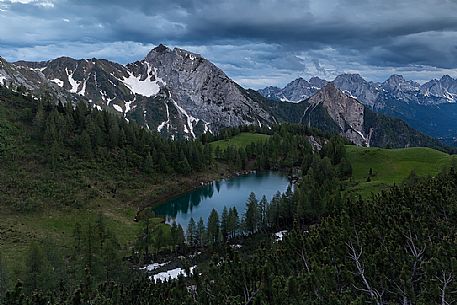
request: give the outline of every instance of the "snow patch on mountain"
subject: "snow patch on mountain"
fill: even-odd
[[[57,79],[50,80],[55,83],[60,87],[63,87],[64,86],[64,82],[62,80],[55,78]]]
[[[175,100],[172,100],[177,110],[181,112],[186,118],[186,124],[184,124],[184,132],[187,134],[189,134],[189,132],[194,140],[196,137],[196,136],[193,129],[193,122],[198,123],[200,120],[188,114],[186,110],[177,104]]]
[[[151,97],[156,95],[160,90],[161,85],[164,86],[166,85],[166,82],[161,78],[157,76],[157,69],[151,67],[146,61],[147,67],[148,65],[147,75],[146,79],[142,80],[142,75],[135,76],[133,72],[127,71],[129,75],[128,77],[124,77],[122,81],[129,89],[133,94],[138,94],[142,95],[146,97]]]
[[[80,91],[80,95],[85,96],[86,90],[87,80],[89,79],[85,79],[85,81],[83,83],[82,89]]]
[[[128,112],[134,108],[134,107],[131,106],[131,104],[135,102],[136,98],[135,99],[131,101],[125,102],[125,108],[124,117],[126,116]]]
[[[154,282],[161,280],[159,281],[165,281],[177,279],[180,275],[185,276],[186,276],[185,270],[181,268],[176,268],[164,272],[158,273],[150,277],[151,281],[153,278]],[[190,268],[190,274],[192,274],[194,270],[197,266],[194,266]]]
[[[122,113],[123,113],[123,111],[122,107],[118,106],[120,105],[114,104],[113,105],[114,109],[119,112]]]
[[[75,80],[74,80],[73,76],[74,72],[70,73],[66,67],[65,69],[67,76],[69,82],[72,88],[70,90],[71,93],[76,93],[78,90],[78,85],[79,85],[77,81]]]
[[[157,127],[157,131],[160,132],[161,132],[162,129],[166,126],[167,126],[167,130],[169,129],[170,117],[169,109],[167,103],[165,103],[167,118],[167,120],[163,122]]]
[[[81,86],[81,82],[76,81],[73,77],[73,76],[75,72],[73,71],[68,71],[68,68],[65,68],[66,73],[68,78],[69,84],[70,84],[72,88],[68,91],[71,93],[75,93],[84,96],[85,94],[86,88],[86,84],[87,80],[84,81],[81,89],[79,89]]]

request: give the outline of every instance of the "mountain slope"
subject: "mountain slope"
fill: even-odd
[[[254,124],[260,126],[273,124],[276,120],[261,105],[247,96],[245,91],[213,64],[199,55],[177,48],[172,50],[160,44],[142,60],[126,65],[122,65],[103,59],[77,60],[66,57],[44,62],[31,62],[21,61],[8,65],[18,80],[14,83],[23,84],[28,90],[35,90],[41,86],[49,87],[63,95],[88,102],[93,107],[117,112],[128,120],[133,120],[149,129],[156,130],[165,136],[189,138],[195,138],[203,133],[216,131],[220,128]]]

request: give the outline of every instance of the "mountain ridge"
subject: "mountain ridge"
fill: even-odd
[[[284,110],[273,109],[269,103],[241,87],[215,65],[201,55],[178,48],[171,49],[161,44],[148,52],[144,59],[123,65],[104,59],[75,59],[68,57],[61,57],[51,60],[38,62],[20,61],[10,64],[3,60],[0,67],[0,75],[12,86],[23,86],[37,95],[45,91],[52,96],[60,96],[59,101],[70,101],[75,104],[78,100],[87,102],[92,108],[105,109],[117,113],[128,121],[132,120],[148,129],[156,131],[164,136],[174,138],[195,139],[202,134],[216,132],[221,128],[245,125],[253,125],[270,127],[278,122],[278,118],[291,122],[297,122],[329,132],[340,133],[354,143],[362,146],[379,145],[407,146],[428,141],[408,140],[413,133],[409,127],[400,128],[407,133],[406,140],[395,140],[393,135],[389,135],[386,140],[372,142],[371,137],[374,130],[377,137],[382,125],[376,123],[376,129],[365,121],[366,110],[353,93],[361,94],[373,87],[373,83],[364,81],[359,75],[348,75],[339,77],[332,83],[316,77],[306,80],[300,78],[291,83],[282,90],[275,87],[267,88],[271,95],[281,93],[285,102],[305,98],[307,104],[302,104],[297,108],[290,108],[283,104]],[[407,88],[402,77],[396,76],[390,79],[388,85],[393,88]],[[348,90],[339,90],[349,80]],[[292,112],[297,112],[290,117],[286,118]],[[383,121],[376,117],[375,122]]]
[[[18,79],[4,69],[0,71],[0,77],[10,86],[23,86],[38,93],[43,91],[43,83],[46,88],[53,88],[54,96],[58,95],[71,96],[72,103],[82,99],[95,108],[106,109],[117,112],[128,120],[134,120],[149,129],[156,130],[165,136],[194,139],[203,133],[216,131],[221,128],[242,125],[270,126],[276,120],[254,100],[246,98],[242,88],[232,80],[220,69],[200,55],[178,48],[171,49],[161,44],[146,54],[144,59],[124,65],[103,59],[75,59],[68,57],[61,57],[51,60],[38,62],[22,61],[9,64],[11,72],[19,69],[23,70],[18,76],[26,72],[32,76]],[[37,77],[40,81],[32,82]]]
[[[368,81],[358,74],[347,74],[338,75],[333,81],[338,88],[349,95],[355,97],[371,110],[404,120],[408,124],[432,137],[438,138],[449,144],[457,139],[457,100],[457,80],[448,75],[444,75],[439,79],[434,79],[424,83],[422,85],[414,81],[407,80],[401,75],[391,75],[385,82],[374,82]],[[293,87],[294,81],[282,88],[278,88],[274,90],[260,89],[259,93],[271,99],[294,102],[300,102],[291,97],[303,95],[303,100],[312,96],[305,94],[301,87]],[[285,95],[288,91],[290,95]]]

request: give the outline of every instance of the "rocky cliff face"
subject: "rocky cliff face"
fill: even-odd
[[[133,120],[152,130],[156,130],[166,136],[190,138],[195,138],[204,132],[213,132],[223,127],[253,124],[261,126],[268,126],[275,122],[275,118],[268,113],[259,103],[248,96],[245,91],[213,64],[199,55],[180,49],[173,50],[161,45],[149,52],[145,59],[126,65],[121,65],[104,59],[91,59],[77,60],[66,57],[44,62],[28,62],[22,61],[7,65],[8,69],[0,67],[0,80],[11,83],[11,80],[32,90],[44,87],[51,88],[61,96],[65,95],[72,101],[83,100],[91,104],[94,108],[111,110],[117,112],[128,120]]]
[[[210,62],[199,55],[180,49],[171,50],[162,46],[151,51],[143,61],[147,66],[154,67],[156,73],[161,79],[165,88],[169,89],[173,101],[181,103],[178,109],[183,108],[181,112],[191,121],[196,120],[201,120],[211,128],[215,129],[228,126],[237,126],[243,124],[254,124],[258,125],[269,124],[274,121],[273,117],[256,102],[251,99],[245,94],[244,90],[228,77],[225,73]]]
[[[355,144],[369,147],[370,143],[369,135],[365,134],[364,129],[364,105],[359,102],[355,99],[342,92],[341,90],[337,89],[334,83],[329,83],[321,90],[311,97],[308,101],[310,107],[305,112],[305,116],[308,112],[312,112],[316,107],[321,106],[326,110],[328,114],[337,125],[344,136]]]
[[[448,75],[444,75],[439,81],[435,79],[428,82],[421,86],[420,90],[422,94],[426,97],[439,97],[445,101],[452,102],[457,102],[457,79],[452,78]]]

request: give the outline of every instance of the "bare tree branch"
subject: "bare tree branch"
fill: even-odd
[[[361,257],[363,253],[363,249],[359,246],[358,237],[357,235],[357,242],[358,250],[351,241],[346,244],[349,250],[349,254],[357,269],[357,273],[361,278],[363,284],[365,288],[355,288],[366,293],[371,297],[371,299],[375,301],[377,305],[383,305],[384,303],[382,299],[383,293],[381,293],[370,285],[368,279],[366,278],[364,266],[361,260]]]

